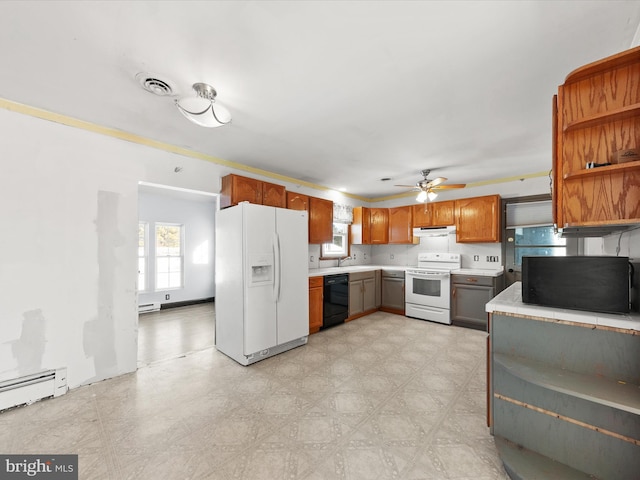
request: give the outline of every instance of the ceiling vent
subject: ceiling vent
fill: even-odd
[[[169,96],[174,95],[174,88],[172,87],[170,82],[161,79],[157,76],[146,72],[141,72],[136,75],[136,78],[143,88],[147,91],[156,95],[161,96]]]

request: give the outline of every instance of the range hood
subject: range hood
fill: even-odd
[[[456,232],[455,226],[440,226],[436,227],[417,227],[413,229],[413,237],[442,237]]]

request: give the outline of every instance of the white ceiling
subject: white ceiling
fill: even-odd
[[[424,167],[433,169],[432,176],[448,177],[450,183],[471,183],[548,171],[551,167],[551,98],[568,73],[577,67],[632,47],[640,21],[640,1],[439,2],[435,1],[171,1],[45,2],[0,1],[0,97],[183,147],[234,162],[332,188],[345,187],[349,193],[374,198],[403,192],[392,184],[415,183]],[[140,72],[150,72],[172,83],[181,95],[190,95],[193,82],[207,82],[218,90],[218,100],[232,112],[233,122],[228,126],[209,130],[190,123],[179,114],[170,97],[159,97],[144,91],[134,77]]]

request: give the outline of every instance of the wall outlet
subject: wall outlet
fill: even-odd
[[[314,262],[314,256],[312,256],[314,255],[310,256],[310,262]]]
[[[165,294],[165,300],[169,300],[170,298],[170,294]]]
[[[473,258],[474,261],[479,261],[479,257],[480,259],[479,255],[474,255]]]
[[[352,259],[355,260],[356,260],[356,256],[355,252],[352,256]]]

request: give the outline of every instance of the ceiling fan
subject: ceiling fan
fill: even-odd
[[[455,184],[441,185],[448,180],[443,177],[438,177],[432,180],[428,179],[431,169],[425,169],[421,171],[423,178],[414,185],[394,185],[398,187],[407,187],[419,192],[416,201],[423,202],[428,199],[432,201],[437,197],[437,193],[433,190],[451,189],[464,188],[467,184]]]

